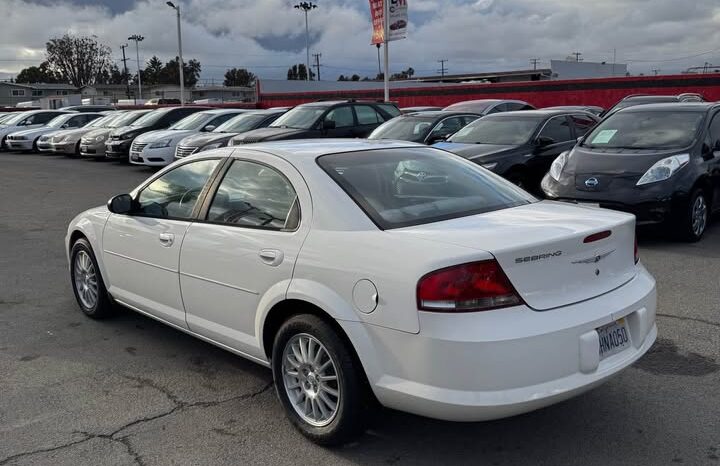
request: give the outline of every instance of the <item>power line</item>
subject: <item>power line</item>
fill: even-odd
[[[126,79],[126,94],[128,99],[130,99],[130,95],[129,76],[127,68],[127,61],[128,59],[126,57],[125,50],[128,46],[128,44],[124,44],[119,47],[122,49],[123,59],[122,59],[124,71],[124,75]]]
[[[441,65],[441,67],[439,71],[441,75],[441,80],[444,79],[445,74],[447,70],[445,66],[445,63],[449,60],[445,59],[441,59],[437,60]]]
[[[531,58],[530,61],[533,67],[533,70],[537,70],[537,64],[539,63],[540,59],[538,58]]]

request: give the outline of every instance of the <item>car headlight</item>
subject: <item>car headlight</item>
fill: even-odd
[[[95,137],[95,142],[101,142],[105,140],[106,139],[105,136],[99,135]]]
[[[570,151],[565,151],[556,158],[551,165],[549,173],[552,178],[557,181],[560,181],[560,176],[569,156]]]
[[[42,135],[38,140],[39,142],[43,142],[47,141],[52,137],[49,135]]]
[[[235,141],[234,139],[230,139],[227,144],[228,148],[229,147],[235,146]]]
[[[132,138],[136,137],[137,133],[126,133],[121,135],[118,137],[122,140],[132,139]]]
[[[681,154],[665,158],[654,164],[639,180],[636,185],[639,186],[656,182],[666,180],[673,176],[676,172],[689,163],[690,158],[689,154]]]
[[[498,164],[497,162],[493,162],[495,163],[490,163],[482,164],[482,167],[488,170],[492,171]]]
[[[67,143],[71,138],[71,136],[69,135],[65,135],[67,136],[62,137],[59,142],[62,143]]]
[[[151,143],[150,143],[148,147],[152,149],[160,148],[164,148],[169,146],[172,140],[170,139],[165,139],[163,140],[158,141]]]
[[[202,148],[203,152],[204,150],[208,150],[215,149],[221,147],[223,143],[219,142],[217,143],[215,143],[204,146]]]

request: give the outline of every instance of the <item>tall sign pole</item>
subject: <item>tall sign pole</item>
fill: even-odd
[[[383,0],[383,6],[384,50],[384,101],[389,102],[390,98],[389,89],[389,51],[388,47],[389,41],[389,34],[390,0]]]

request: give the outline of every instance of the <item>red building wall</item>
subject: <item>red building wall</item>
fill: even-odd
[[[704,75],[687,75],[609,78],[578,80],[536,81],[513,83],[485,84],[471,84],[459,86],[440,86],[417,88],[391,89],[391,100],[401,107],[425,105],[444,106],[457,102],[467,100],[495,98],[524,100],[539,108],[560,105],[595,105],[608,108],[629,94],[676,94],[688,92],[702,93],[708,101],[720,101],[720,76],[713,74]],[[338,91],[291,93],[263,93],[261,86],[258,90],[258,107],[263,108],[278,106],[292,106],[311,101],[348,98],[382,100],[383,96],[382,83],[379,88],[372,90]]]

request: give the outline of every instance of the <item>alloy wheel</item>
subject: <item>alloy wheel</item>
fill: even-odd
[[[98,301],[98,292],[99,288],[97,278],[95,267],[89,254],[86,251],[82,250],[76,253],[73,270],[73,276],[78,297],[82,305],[88,309],[93,309],[96,305]]]
[[[692,230],[696,237],[698,237],[702,235],[707,224],[708,210],[704,195],[698,195],[693,204],[691,214],[692,226]]]

